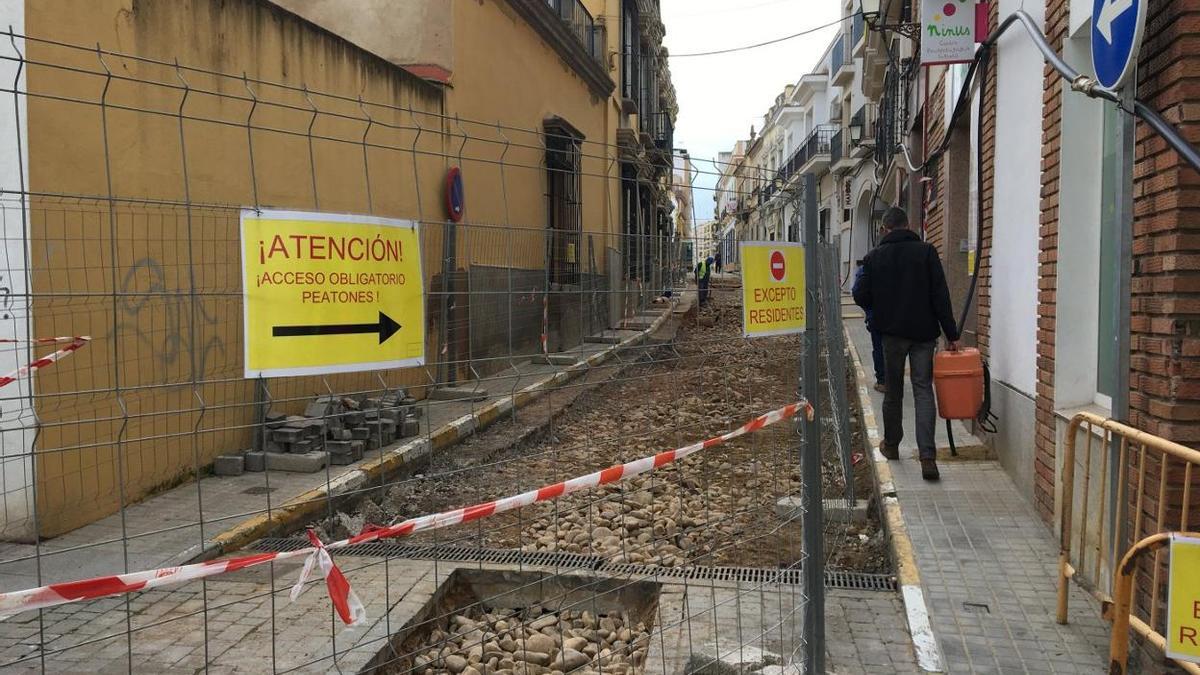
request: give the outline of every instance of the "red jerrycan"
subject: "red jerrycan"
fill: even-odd
[[[934,361],[934,380],[939,416],[947,420],[974,420],[979,414],[984,401],[984,365],[979,350],[974,348],[963,348],[958,351],[943,351],[936,354]]]

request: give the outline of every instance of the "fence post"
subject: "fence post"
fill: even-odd
[[[806,313],[801,388],[806,399],[817,412],[811,419],[804,417],[801,455],[803,516],[802,521],[804,558],[803,563],[805,595],[807,599],[804,610],[804,672],[810,675],[824,672],[824,615],[822,470],[820,432],[820,388],[819,365],[820,356],[819,319],[821,295],[820,254],[818,242],[818,222],[815,175],[808,173],[802,177],[802,197],[804,205]]]
[[[834,431],[837,435],[838,448],[845,480],[845,498],[851,507],[856,503],[850,430],[850,409],[846,386],[847,370],[841,308],[840,264],[841,260],[840,237],[831,237],[824,251],[825,268],[823,278],[826,285],[823,289],[827,311],[826,329],[828,376],[835,422]]]

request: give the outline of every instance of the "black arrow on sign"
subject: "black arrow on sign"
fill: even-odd
[[[379,337],[379,344],[384,343],[400,329],[401,325],[380,310],[377,323],[319,325],[273,326],[273,337],[282,337],[332,335],[361,334],[377,333]]]

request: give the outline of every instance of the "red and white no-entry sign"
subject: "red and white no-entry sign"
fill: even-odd
[[[743,334],[747,337],[765,337],[804,333],[806,320],[804,286],[805,274],[804,249],[798,242],[740,242],[739,247],[743,286]]]
[[[784,255],[782,251],[776,250],[771,253],[769,261],[771,276],[776,282],[782,282],[786,275],[786,267]]]

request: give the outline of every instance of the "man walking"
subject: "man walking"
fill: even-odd
[[[884,440],[880,446],[880,453],[889,460],[899,459],[899,445],[903,437],[902,419],[905,363],[909,364],[915,405],[916,433],[923,478],[936,481],[940,475],[936,464],[935,427],[935,402],[932,384],[933,358],[939,334],[944,334],[949,351],[957,351],[959,337],[943,269],[936,250],[908,228],[908,216],[901,208],[891,208],[882,216],[887,233],[876,248],[865,256],[861,278],[853,290],[855,303],[872,312],[872,326],[882,334],[885,367]]]
[[[876,382],[875,391],[886,392],[885,381],[885,372],[883,346],[883,336],[876,328],[872,320],[873,316],[872,310],[864,307],[865,325],[871,337],[872,345],[872,352],[873,370]],[[860,259],[857,263],[856,273],[852,289],[853,293],[857,294],[863,275],[865,259]]]

